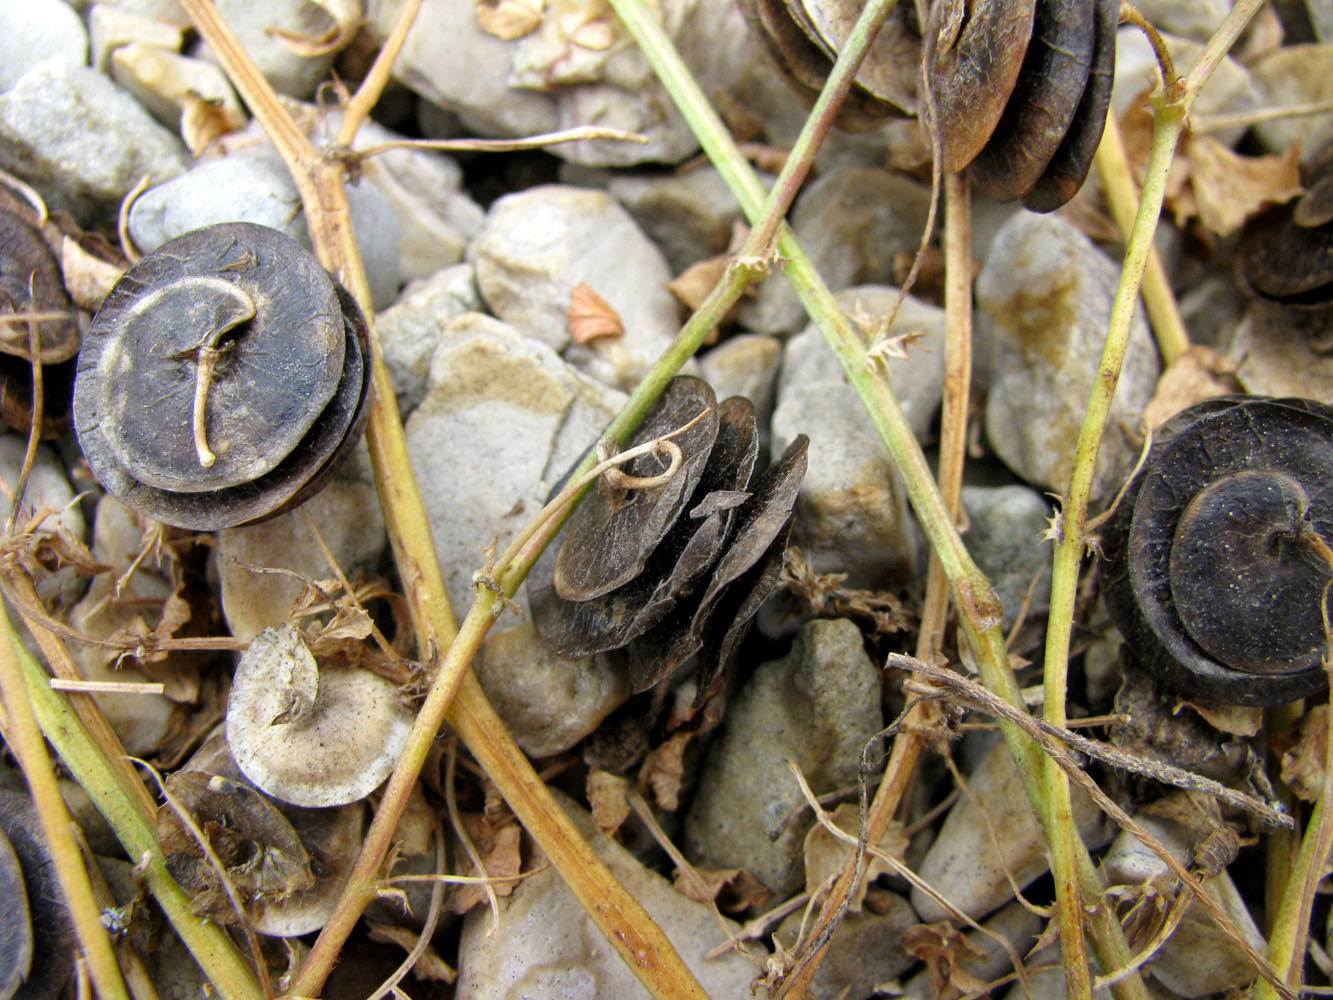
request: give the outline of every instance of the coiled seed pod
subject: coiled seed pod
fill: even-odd
[[[1326,557],[1333,534],[1333,408],[1310,400],[1233,396],[1210,399],[1183,411],[1159,428],[1149,458],[1120,504],[1105,533],[1107,606],[1135,659],[1176,691],[1206,702],[1248,705],[1275,705],[1314,694],[1327,686],[1322,662],[1328,651],[1323,612],[1333,568]]]
[[[248,223],[228,223],[195,230],[169,241],[136,263],[113,288],[91,325],[79,355],[74,390],[75,430],[93,472],[106,489],[149,516],[182,527],[207,531],[259,519],[299,502],[313,492],[362,430],[370,370],[366,325],[354,302],[303,247],[275,230]]]

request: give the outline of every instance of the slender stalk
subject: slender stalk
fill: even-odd
[[[290,991],[297,995],[316,996],[366,902],[424,754],[447,714],[476,757],[495,766],[492,779],[510,803],[540,803],[515,809],[580,899],[609,941],[652,995],[662,997],[702,997],[702,989],[651,918],[596,859],[501,725],[491,725],[495,713],[466,669],[481,637],[502,606],[495,595],[482,594],[473,609],[476,615],[461,654],[437,671],[409,739],[409,748],[395,769],[362,853],[333,915],[294,978]],[[371,334],[373,380],[366,433],[382,507],[423,660],[429,663],[450,647],[458,631],[436,559],[429,521],[412,471],[395,399],[372,321]],[[183,0],[184,6],[283,157],[301,195],[313,243],[320,258],[358,300],[368,318],[372,315],[364,271],[351,228],[339,149],[322,158],[299,131],[210,3],[205,0]],[[367,112],[387,74],[371,71],[358,98],[351,125],[344,120],[339,137],[355,135],[355,114]],[[378,59],[391,64],[412,15],[409,7]]]
[[[990,584],[964,548],[918,444],[884,373],[865,369],[865,346],[786,225],[779,229],[777,246],[786,276],[833,351],[866,410],[905,485],[913,508],[950,582],[951,594],[960,612],[961,641],[970,650],[986,686],[1017,706],[1022,704],[1000,629],[1001,611]],[[747,216],[754,221],[761,207],[764,193],[756,177],[654,18],[635,0],[611,0],[612,6],[633,35]],[[1048,818],[1043,801],[1041,749],[1011,723],[1000,724],[1037,815],[1045,822]],[[1103,914],[1094,920],[1094,941],[1102,968],[1113,969],[1126,965],[1133,957],[1118,923]],[[1082,841],[1076,843],[1077,872],[1085,899],[1099,898],[1103,884]],[[1136,974],[1115,986],[1117,997],[1147,997],[1141,980]]]
[[[1139,204],[1139,196],[1115,116],[1109,115],[1096,155],[1096,161],[1111,215],[1124,240],[1130,239]],[[1142,294],[1149,320],[1164,363],[1169,365],[1189,348],[1190,342],[1164,267],[1155,246],[1151,246],[1142,283]]]
[[[156,837],[153,813],[144,811],[138,799],[124,787],[112,765],[71,708],[66,698],[49,687],[49,676],[21,645],[4,635],[0,639],[11,647],[22,675],[27,698],[43,732],[77,782],[86,790],[112,829],[176,931],[219,995],[230,1000],[265,1000],[253,972],[222,929],[191,911],[192,899],[171,877]]]
[[[962,470],[966,453],[966,420],[971,374],[971,279],[970,188],[968,182],[955,173],[944,176],[946,281],[945,290],[946,333],[944,397],[941,422],[939,483],[941,496],[956,521],[960,506]],[[909,711],[895,738],[881,780],[867,813],[865,841],[871,845],[879,842],[895,814],[930,735],[942,722],[938,703],[919,700]],[[851,897],[858,867],[855,854],[850,854],[822,909],[809,939],[823,942],[798,966],[785,987],[787,994],[799,997],[808,990],[832,938],[823,931],[838,911],[837,901]],[[931,663],[942,648],[948,608],[949,583],[938,558],[931,552],[916,652],[917,658]]]
[[[93,889],[72,829],[72,822],[61,795],[42,734],[28,697],[15,650],[17,642],[7,615],[0,605],[0,687],[6,714],[5,742],[16,758],[26,778],[52,861],[88,971],[101,1000],[129,1000],[129,996],[93,894]]]

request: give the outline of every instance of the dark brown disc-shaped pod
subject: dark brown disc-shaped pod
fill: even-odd
[[[1174,690],[1203,702],[1272,706],[1317,693],[1327,686],[1322,661],[1327,651],[1322,615],[1323,590],[1333,573],[1311,541],[1333,539],[1333,408],[1310,400],[1234,396],[1208,400],[1184,411],[1159,428],[1148,460],[1126,493],[1105,531],[1106,603],[1134,658]]]
[[[1088,83],[1093,61],[1097,8],[1088,0],[1041,0],[1036,5],[1032,34],[1014,89],[991,136],[968,168],[975,184],[997,201],[1015,200],[1032,188],[1045,170],[1071,127]]]
[[[1071,200],[1084,183],[1103,135],[1113,87],[1117,32],[1119,20],[1119,0],[1096,0],[1094,42],[1091,71],[1079,105],[1068,131],[1042,175],[1023,197],[1024,206],[1035,212],[1051,212]]]
[[[305,249],[277,231],[248,223],[228,223],[195,230],[170,241],[136,263],[114,287],[91,324],[79,357],[74,390],[74,428],[94,474],[111,493],[154,518],[183,527],[208,530],[257,520],[304,498],[360,433],[369,378],[369,347],[364,321],[352,300]]]
[[[79,329],[74,307],[66,290],[59,263],[39,229],[11,212],[0,210],[0,352],[30,359],[28,322],[21,315],[29,313],[61,314],[37,322],[39,359],[44,363],[55,363],[71,359],[79,349]]]
[[[671,439],[683,455],[681,467],[665,484],[651,488],[627,489],[610,484],[605,473],[587,495],[564,529],[564,538],[555,562],[553,577],[555,592],[566,601],[587,601],[623,585],[642,571],[650,555],[683,511],[701,477],[718,432],[719,418],[715,393],[705,381],[691,376],[678,376],[672,380],[623,451],[675,431],[703,415],[691,428]],[[650,478],[664,471],[667,463],[657,455],[645,454],[630,461],[620,468],[627,476]]]
[[[756,464],[758,440],[753,404],[743,397],[732,397],[719,404],[719,431],[698,483],[684,511],[648,559],[642,571],[624,585],[608,593],[586,601],[566,601],[556,593],[552,578],[559,545],[550,545],[528,576],[528,593],[534,624],[542,636],[562,657],[575,658],[617,648],[651,627],[694,587],[700,575],[714,563],[729,533],[736,507],[750,496],[745,490]]]
[[[77,938],[36,808],[27,794],[0,789],[0,827],[9,840],[20,866],[29,909],[34,945],[28,976],[15,995],[23,1000],[55,1000],[63,995],[73,973],[78,952]]]
[[[1333,210],[1322,205],[1322,198],[1333,202],[1333,191],[1327,194],[1317,186],[1294,202],[1269,209],[1250,220],[1244,228],[1237,256],[1237,264],[1242,285],[1252,293],[1285,305],[1306,308],[1326,308],[1333,300]],[[1316,224],[1304,225],[1298,220],[1297,207],[1303,220]],[[1304,201],[1313,195],[1310,205]]]
[[[726,632],[708,632],[709,622],[721,606],[729,587],[741,580],[740,590],[746,590],[743,579],[749,570],[770,556],[775,542],[787,529],[805,468],[809,439],[799,434],[780,458],[754,479],[750,498],[739,509],[733,539],[717,563],[699,600],[680,605],[657,625],[627,645],[626,650],[632,689],[639,692],[661,681],[683,665],[694,653],[702,653],[705,664],[710,662],[712,650],[704,647],[707,639],[726,640]],[[746,620],[735,618],[732,623],[743,630]],[[758,610],[757,602],[749,612],[751,616]],[[734,611],[738,616],[742,602],[738,602]],[[732,646],[739,638],[738,634],[730,639]]]
[[[914,3],[901,3],[896,6],[883,23],[866,53],[855,79],[855,85],[887,108],[902,114],[916,114],[922,41]],[[791,19],[824,55],[824,80],[847,41],[862,12],[862,0],[786,0],[785,7]]]
[[[928,40],[926,71],[935,108],[941,153],[941,168],[946,172],[959,172],[972,162],[994,132],[1017,81],[1032,34],[1037,0],[978,0],[965,6],[963,0],[938,0],[932,7],[925,34]]]
[[[805,12],[783,0],[737,0],[752,33],[760,42],[769,58],[802,102],[809,108],[816,101],[826,81],[832,65],[831,51]],[[876,80],[864,64],[857,81],[865,77],[869,88],[855,84],[848,93],[836,119],[838,127],[858,132],[875,127],[890,117],[901,117],[906,109],[890,96],[896,88],[882,80]],[[901,58],[902,46],[891,39],[887,46],[877,44],[872,51],[885,48],[891,55],[886,58]],[[903,72],[914,74],[917,59],[910,66],[890,70],[886,75],[890,78]],[[884,90],[886,100],[873,95]],[[892,21],[880,31],[892,30]],[[895,13],[894,20],[901,21],[901,16]],[[799,4],[799,0],[789,0],[793,4]]]

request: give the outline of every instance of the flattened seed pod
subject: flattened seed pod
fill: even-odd
[[[980,188],[998,201],[1016,200],[1033,187],[1050,162],[1072,124],[1091,73],[1095,36],[1095,7],[1084,0],[1046,1],[1036,6],[1032,37],[1018,79],[993,134],[969,168],[973,180]]]
[[[637,446],[681,427],[703,414],[703,418],[673,440],[683,454],[682,466],[666,484],[652,488],[627,490],[606,484],[606,477],[591,491],[569,522],[554,568],[555,593],[566,600],[583,601],[604,595],[639,575],[653,550],[681,514],[701,476],[717,434],[719,421],[715,393],[705,381],[689,376],[678,376],[670,383],[627,447]],[[653,477],[664,469],[657,457],[646,454],[627,463],[623,471],[631,477]]]
[[[1106,528],[1104,547],[1107,561],[1105,598],[1112,617],[1138,661],[1177,691],[1209,703],[1275,705],[1317,693],[1327,686],[1322,661],[1328,650],[1322,616],[1325,586],[1333,575],[1319,548],[1333,538],[1333,408],[1310,400],[1233,396],[1209,400],[1183,411],[1160,428],[1148,459]]]
[[[354,303],[305,249],[275,230],[247,223],[227,223],[185,233],[138,261],[114,287],[91,324],[79,356],[74,389],[75,430],[94,474],[110,492],[152,517],[183,527],[208,530],[259,519],[305,498],[359,434],[363,421],[370,360],[365,324]]]
[[[634,691],[642,691],[664,679],[702,649],[703,690],[712,682],[778,578],[797,491],[805,469],[806,438],[800,436],[778,462],[754,476],[758,448],[754,409],[749,401],[735,396],[713,407],[716,432],[705,442],[687,443],[688,433],[678,437],[686,459],[675,479],[683,479],[692,457],[700,466],[684,484],[682,497],[671,505],[672,519],[660,526],[656,507],[649,518],[630,507],[630,499],[613,494],[590,514],[590,524],[572,532],[583,508],[570,521],[558,552],[547,551],[529,577],[529,593],[535,628],[560,655],[573,658],[623,647]],[[592,563],[586,551],[577,551],[593,539],[632,540],[634,550],[645,549],[638,568],[621,584],[586,599],[573,600],[560,593],[557,572],[562,560],[581,567]],[[645,442],[697,417],[699,403],[713,395],[697,378],[677,377],[636,438]],[[634,537],[643,523],[653,524],[657,536]]]
[[[575,658],[617,648],[651,627],[693,589],[702,573],[712,566],[728,537],[736,506],[748,499],[746,488],[755,465],[758,444],[753,405],[743,397],[732,397],[719,405],[719,431],[701,477],[685,510],[647,560],[643,570],[626,584],[594,599],[567,602],[556,593],[553,576],[558,547],[550,545],[527,578],[534,622],[544,638],[562,657]]]

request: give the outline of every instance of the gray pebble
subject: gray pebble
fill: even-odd
[[[725,253],[732,239],[734,224],[744,219],[735,198],[715,167],[703,166],[680,173],[629,174],[566,164],[561,171],[561,179],[578,186],[604,188],[622,205],[662,251],[673,274],[679,274],[692,264]],[[772,176],[760,175],[761,183],[771,184]]]
[[[900,581],[916,571],[918,536],[907,507],[906,495],[884,446],[859,400],[818,331],[812,326],[786,343],[772,422],[773,448],[775,455],[800,432],[811,436],[808,470],[799,494],[793,539],[817,572],[847,572],[850,587],[875,587]],[[942,395],[944,311],[907,297],[891,333],[922,332],[925,336],[908,346],[906,359],[889,359],[890,377],[915,435],[926,436]],[[865,286],[838,293],[838,302],[847,313],[885,318],[899,295],[896,288]]]
[[[94,577],[84,597],[69,611],[68,624],[79,633],[101,638],[109,637],[141,617],[140,603],[151,608],[170,596],[174,586],[151,558],[144,559],[128,578],[118,600],[112,600],[112,588],[138,556],[144,540],[144,525],[116,498],[107,494],[98,501],[94,522],[92,555],[111,570]],[[92,695],[129,754],[148,756],[160,752],[176,707],[166,695],[142,693],[109,693]],[[141,682],[148,679],[140,672],[125,666],[114,668],[107,663],[103,648],[79,642],[67,646],[83,680]]]
[[[481,29],[472,0],[440,0],[423,6],[394,69],[401,80],[430,102],[457,113],[467,127],[483,135],[526,135],[586,123],[635,132],[647,138],[645,143],[603,140],[554,145],[550,152],[564,159],[589,165],[622,166],[646,162],[677,162],[697,149],[697,142],[652,72],[645,57],[606,8],[537,7],[538,19],[527,33],[506,41]],[[740,13],[728,0],[665,0],[657,14],[705,93],[730,89],[747,66],[762,61],[762,52],[751,38]],[[392,0],[370,0],[366,13],[372,35],[381,40],[390,29],[397,6]]]
[[[425,393],[431,359],[448,320],[462,313],[480,311],[481,305],[472,265],[460,263],[408,284],[393,305],[376,316],[376,324],[388,372],[396,394],[400,414],[404,419],[418,404]]]
[[[1276,49],[1251,66],[1255,85],[1262,96],[1261,106],[1278,108],[1298,104],[1326,104],[1333,99],[1333,74],[1328,71],[1333,62],[1333,43],[1292,45]],[[1318,151],[1333,138],[1333,121],[1328,114],[1280,118],[1256,123],[1253,130],[1260,141],[1270,152],[1281,153],[1295,142],[1306,156]]]
[[[777,378],[782,356],[782,343],[777,338],[754,334],[740,334],[728,338],[698,358],[701,376],[713,386],[719,400],[735,395],[746,396],[755,406],[761,450],[768,449],[770,420],[774,404]]]
[[[921,879],[963,913],[977,920],[1013,898],[1011,880],[1021,889],[1049,870],[1045,839],[1007,745],[998,739],[968,778],[969,793],[952,807],[918,870]],[[1101,814],[1081,788],[1072,788],[1074,823],[1091,850],[1106,841]],[[912,889],[911,902],[924,923],[949,919],[949,913],[930,895],[919,887]]]
[[[550,184],[503,197],[492,206],[483,229],[470,250],[483,300],[494,314],[527,335],[561,352],[571,364],[592,376],[623,389],[633,388],[678,330],[676,302],[663,286],[671,278],[663,256],[624,210],[605,192]],[[603,337],[583,345],[571,344],[567,320],[571,291],[585,282],[617,312],[626,332],[622,337]]]
[[[545,346],[495,318],[467,312],[449,321],[431,364],[426,394],[407,422],[407,445],[426,505],[446,586],[455,608],[467,609],[473,601],[473,573],[483,567],[484,549],[496,539],[501,552],[516,530],[528,523],[546,502],[547,494],[578,456],[598,439],[604,426],[623,404],[623,394],[580,375]]]
[[[125,194],[145,175],[158,184],[185,171],[189,162],[183,143],[105,75],[85,66],[70,66],[58,60],[44,60],[25,73],[9,92],[0,96],[0,167],[30,183],[43,195],[51,209],[68,209],[84,226],[114,214]]]
[[[799,787],[787,764],[794,760],[816,795],[855,784],[862,750],[881,728],[879,673],[863,650],[860,632],[851,622],[841,619],[812,621],[800,630],[788,655],[760,666],[729,707],[719,735],[709,749],[696,796],[686,819],[684,845],[687,855],[705,868],[744,867],[781,898],[799,890],[804,878],[802,844],[810,822]]]
[[[1004,609],[1005,627],[1013,624],[1024,599],[1030,594],[1030,608],[1039,610],[1049,602],[1051,549],[1039,536],[1049,524],[1052,509],[1049,501],[1030,488],[1020,485],[995,487],[965,486],[962,491],[962,503],[967,514],[968,526],[964,540],[970,554],[994,586]]]
[[[202,226],[231,221],[248,221],[278,229],[309,247],[310,243],[296,188],[282,162],[272,152],[249,155],[234,155],[198,164],[180,177],[149,189],[136,201],[130,213],[129,232],[140,252],[148,253],[169,239]],[[347,187],[351,217],[376,308],[389,305],[398,293],[400,232],[396,212],[376,187],[366,184]]]
[[[151,17],[133,10],[126,5],[102,2],[93,4],[88,11],[88,29],[92,66],[104,72],[109,69],[112,51],[124,45],[139,42],[169,52],[178,52],[181,47],[184,33],[179,25]],[[184,12],[177,7],[183,17]]]
[[[459,951],[459,973],[455,996],[462,1000],[513,1000],[524,997],[570,1000],[647,1000],[649,994],[602,935],[558,873],[539,859],[534,874],[517,882],[511,895],[501,897],[494,918],[488,907],[476,906],[466,916]],[[711,997],[749,997],[758,959],[729,950],[717,959],[707,959],[709,952],[739,930],[735,922],[719,917],[711,906],[688,899],[663,877],[641,865],[623,846],[599,832],[586,811],[556,792],[562,806],[619,883],[642,904]]]
[[[1058,493],[1067,489],[1077,441],[1106,334],[1119,267],[1062,217],[1023,212],[1004,224],[976,283],[976,302],[990,321],[992,367],[985,416],[986,435],[999,458],[1023,480]],[[1094,498],[1108,497],[1128,472],[1137,453],[1122,425],[1133,428],[1155,389],[1160,364],[1140,307],[1134,317],[1119,384],[1099,454],[1093,486]]]
[[[74,502],[75,494],[64,465],[56,451],[45,443],[39,444],[25,490],[22,510],[18,524],[41,510],[50,511],[35,532],[50,537],[62,534],[78,542],[85,541],[86,523],[80,506]],[[83,593],[88,580],[78,574],[73,566],[64,566],[52,573],[38,575],[37,591],[44,601],[53,602],[57,609],[70,607]],[[17,486],[27,447],[27,438],[23,434],[0,433],[0,480],[10,489]],[[11,505],[6,499],[0,509],[6,517]]]
[[[1221,992],[1255,980],[1256,973],[1247,958],[1196,902],[1189,905],[1177,929],[1145,967],[1154,978],[1178,996],[1192,998]],[[1130,832],[1122,831],[1116,838],[1103,861],[1108,881],[1114,885],[1138,886],[1158,881],[1174,884],[1176,880],[1160,857]],[[1263,955],[1268,945],[1226,870],[1204,880],[1205,889],[1250,945]],[[1134,818],[1169,850],[1177,861],[1188,866],[1199,831],[1190,831],[1181,824],[1155,815],[1139,813]]]
[[[1161,78],[1156,57],[1145,35],[1137,27],[1125,26],[1117,34],[1116,68],[1112,99],[1112,113],[1121,117],[1132,103],[1141,99],[1147,91],[1158,86]],[[1261,96],[1248,69],[1229,56],[1223,56],[1192,107],[1192,112],[1198,114],[1216,114],[1251,110],[1261,105]],[[1164,39],[1177,73],[1183,76],[1196,64],[1203,51],[1203,42],[1167,34]],[[1245,130],[1244,125],[1211,133],[1221,142],[1232,145],[1238,142]]]
[[[305,590],[305,584],[294,574],[264,570],[290,570],[312,579],[327,579],[335,575],[314,532],[314,528],[347,578],[378,570],[389,547],[365,443],[358,446],[324,487],[300,507],[254,524],[224,529],[217,533],[217,565],[221,606],[232,636],[249,641],[265,628],[287,623],[291,610]]]
[[[46,0],[37,4],[26,0],[0,0],[0,92],[6,91],[15,85],[21,76],[38,63],[46,59],[55,59],[69,66],[84,67],[88,61],[89,39],[82,20],[75,10],[62,0]]]
[[[830,289],[835,291],[859,284],[886,284],[895,280],[894,259],[899,252],[916,252],[928,214],[929,188],[895,173],[871,167],[848,166],[835,169],[817,178],[800,196],[791,214],[791,225],[802,246]],[[790,333],[805,322],[805,313],[787,279],[776,271],[761,282],[753,298],[744,301],[737,317],[742,325],[752,331],[771,334]]]
[[[538,634],[529,619],[521,624],[492,632],[475,664],[478,679],[513,738],[530,758],[542,758],[565,752],[596,729],[630,694],[626,672],[601,655],[570,660],[560,658]]]

